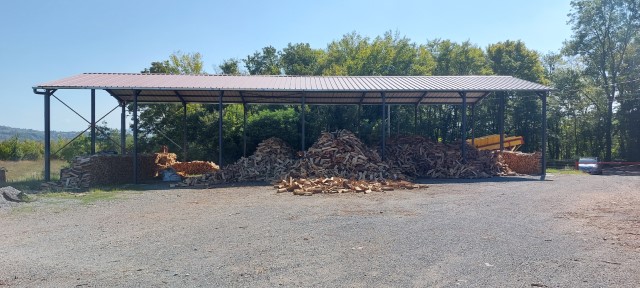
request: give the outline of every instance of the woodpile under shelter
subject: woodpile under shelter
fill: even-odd
[[[509,76],[241,76],[219,75],[181,75],[130,73],[85,73],[33,86],[34,93],[44,96],[45,166],[45,180],[50,181],[50,139],[51,131],[50,100],[59,91],[73,89],[89,90],[91,97],[91,120],[84,119],[90,125],[92,153],[95,153],[96,125],[95,104],[96,90],[104,90],[114,98],[122,110],[121,119],[121,153],[125,154],[125,108],[127,104],[133,104],[133,159],[137,159],[138,147],[138,104],[175,103],[183,105],[185,120],[187,104],[192,103],[217,103],[221,112],[224,104],[342,105],[380,105],[382,119],[386,119],[388,105],[460,105],[462,109],[461,139],[466,139],[469,128],[467,116],[470,107],[472,126],[475,106],[493,92],[525,92],[538,94],[542,102],[541,119],[542,123],[541,136],[542,142],[541,179],[544,180],[546,168],[546,100],[552,88],[536,83]],[[501,138],[504,136],[504,97],[500,97],[499,120]],[[301,109],[301,145],[305,148],[305,113]],[[222,113],[219,114],[219,160],[223,152],[222,136]],[[382,124],[381,149],[384,158],[385,137],[388,127]],[[133,160],[133,182],[137,183],[137,162]],[[461,147],[464,156],[465,140]],[[505,147],[501,139],[501,150]]]

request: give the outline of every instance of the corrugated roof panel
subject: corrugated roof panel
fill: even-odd
[[[216,98],[221,91],[225,91],[225,100],[227,96],[240,97],[240,93],[249,96],[258,96],[265,103],[277,103],[282,96],[300,98],[304,94],[316,98],[325,98],[345,97],[356,104],[360,103],[362,93],[365,93],[366,102],[381,102],[380,93],[385,92],[389,98],[396,95],[410,95],[414,98],[428,91],[423,103],[431,103],[428,98],[446,98],[454,103],[460,92],[467,92],[468,99],[484,96],[487,91],[516,91],[547,92],[552,89],[543,85],[508,76],[249,76],[193,75],[139,74],[113,73],[95,73],[93,74],[81,74],[37,85],[37,89],[104,89],[117,96],[131,96],[133,90],[142,90],[141,95],[168,96],[177,93],[183,96],[204,96]],[[361,95],[353,99],[352,95]],[[285,103],[292,103],[289,99]]]

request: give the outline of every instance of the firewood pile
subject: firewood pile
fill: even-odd
[[[533,153],[528,153],[507,151],[503,151],[502,153],[497,152],[499,156],[500,162],[507,166],[508,169],[518,174],[526,174],[531,175],[540,174],[541,172],[540,167],[541,169],[541,153],[537,152]]]
[[[373,192],[392,191],[398,189],[413,189],[426,188],[428,185],[420,184],[416,184],[403,180],[388,180],[374,181],[347,179],[339,177],[333,177],[329,178],[317,178],[313,179],[297,178],[289,178],[281,181],[273,187],[276,188],[278,193],[291,192],[296,195],[310,196],[319,193],[344,193],[351,192],[367,194]]]
[[[182,175],[183,177],[189,175],[198,175],[215,172],[219,170],[219,166],[212,162],[204,161],[191,161],[189,162],[176,162],[171,165],[172,168],[175,169],[177,173]]]
[[[389,166],[383,162],[377,152],[365,146],[357,136],[348,130],[339,130],[332,133],[324,132],[315,143],[311,146],[303,157],[294,163],[290,170],[285,177],[290,178],[324,178],[339,177],[349,179],[366,180],[403,179],[404,175],[390,171]]]
[[[173,166],[177,161],[177,156],[175,153],[161,152],[159,153],[155,153],[155,163],[157,168],[156,175],[157,176],[159,172]]]
[[[68,168],[61,169],[60,180],[56,182],[47,182],[42,184],[41,188],[46,190],[79,189],[85,189],[96,185],[100,185],[130,183],[133,177],[132,155],[92,155],[88,156],[79,156],[75,157]],[[143,181],[153,179],[156,175],[158,168],[155,162],[157,155],[151,154],[143,154],[138,156],[138,179]]]
[[[283,140],[275,137],[272,137],[259,143],[254,154],[248,157],[243,157],[234,163],[226,166],[222,169],[211,173],[207,173],[198,177],[193,177],[185,179],[179,186],[206,186],[214,184],[235,182],[254,181],[272,181],[282,179],[289,169],[295,160],[293,148]]]
[[[386,156],[386,160],[390,167],[397,169],[404,174],[411,177],[440,178],[487,178],[497,175],[501,172],[498,160],[490,151],[480,151],[470,145],[466,145],[466,164],[463,160],[459,144],[446,144],[434,142],[420,136],[402,136],[390,139],[387,143]]]

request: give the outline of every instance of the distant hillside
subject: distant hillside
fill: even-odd
[[[0,141],[2,141],[18,135],[19,139],[24,140],[29,140],[44,141],[44,133],[45,132],[31,129],[14,128],[0,125]],[[51,131],[51,139],[58,139],[59,137],[65,139],[70,139],[76,136],[80,132],[67,132]]]

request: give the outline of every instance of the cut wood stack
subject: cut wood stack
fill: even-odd
[[[199,186],[223,183],[250,181],[272,181],[282,179],[289,170],[294,161],[294,149],[283,140],[275,137],[272,137],[259,143],[254,154],[248,157],[243,157],[234,163],[226,166],[221,170],[211,173],[207,173],[198,177],[187,178],[179,186]]]
[[[403,136],[390,139],[388,141],[386,152],[387,159],[386,160],[390,167],[394,168],[411,177],[438,178],[485,178],[494,176],[499,174],[501,170],[497,158],[489,151],[479,151],[474,147],[467,144],[466,149],[466,162],[464,162],[459,144],[446,144],[434,142],[420,136]]]
[[[177,155],[174,153],[162,152],[160,153],[155,153],[155,163],[157,168],[156,175],[157,177],[161,171],[173,166],[177,161]]]
[[[367,180],[378,180],[404,178],[402,174],[389,171],[389,166],[383,162],[377,152],[365,146],[358,137],[348,130],[339,130],[336,132],[330,133],[326,132],[322,133],[318,140],[310,147],[304,156],[295,163],[287,174],[287,178],[324,178],[339,177],[348,179]]]
[[[133,182],[133,168],[131,155],[93,155],[91,156],[79,156],[75,157],[68,168],[61,168],[60,181],[43,183],[40,188],[51,190],[62,189],[85,189],[97,185],[103,185],[129,183]],[[138,155],[138,179],[142,181],[153,179],[159,169],[155,162],[157,155],[151,154]]]
[[[416,184],[403,180],[392,180],[372,181],[347,179],[339,177],[333,177],[329,178],[319,178],[313,179],[297,178],[289,178],[281,181],[273,187],[276,188],[278,193],[291,192],[295,195],[299,195],[310,196],[319,193],[343,193],[350,192],[363,193],[367,194],[372,192],[391,191],[398,189],[411,189],[426,188],[426,185]]]
[[[540,169],[541,167],[540,160],[541,162],[541,153],[537,152],[533,153],[513,152],[509,151],[505,151],[501,153],[497,152],[500,158],[500,162],[507,166],[508,169],[516,173],[521,174],[535,175],[541,173]]]
[[[192,175],[200,175],[208,173],[212,173],[219,170],[219,166],[213,162],[201,161],[191,161],[189,162],[176,162],[170,165],[175,171],[183,176]]]

